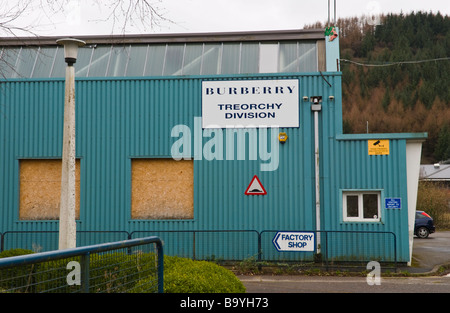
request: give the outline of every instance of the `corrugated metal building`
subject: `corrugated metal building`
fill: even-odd
[[[341,74],[338,69],[339,37],[333,39],[324,35],[324,29],[270,32],[131,36],[105,38],[81,37],[88,44],[79,50],[76,73],[77,232],[103,231],[96,240],[117,240],[122,232],[137,234],[159,234],[166,243],[167,252],[201,257],[242,259],[261,253],[267,259],[309,259],[319,252],[338,259],[355,260],[362,256],[373,260],[410,262],[421,145],[427,134],[342,134]],[[6,233],[4,247],[15,246],[11,238],[23,238],[35,231],[45,232],[29,235],[25,248],[34,243],[46,249],[56,249],[53,232],[58,232],[58,215],[64,93],[64,61],[62,48],[56,45],[56,38],[1,39],[2,76],[0,98],[0,211],[0,233]],[[313,250],[295,250],[287,238],[299,232],[313,235]],[[290,232],[288,237],[277,236],[281,232]],[[279,135],[288,137],[284,143]]]

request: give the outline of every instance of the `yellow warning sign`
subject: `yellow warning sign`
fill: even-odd
[[[389,140],[368,140],[368,154],[371,155],[389,155]]]

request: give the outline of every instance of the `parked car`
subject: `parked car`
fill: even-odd
[[[435,227],[433,219],[430,215],[423,211],[416,211],[415,222],[415,227],[414,231],[415,235],[419,238],[427,238],[430,234],[435,232]]]

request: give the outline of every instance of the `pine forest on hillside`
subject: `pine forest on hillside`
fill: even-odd
[[[339,27],[341,56],[340,67],[343,77],[342,89],[343,95],[343,116],[345,133],[366,133],[427,132],[429,137],[423,145],[422,164],[450,160],[450,17],[439,14],[417,12],[406,15],[401,14],[380,16],[378,25],[371,25],[365,17],[337,19],[335,26]],[[317,23],[304,28],[325,28],[325,24]]]

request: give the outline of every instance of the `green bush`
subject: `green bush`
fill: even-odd
[[[107,254],[92,256],[90,263],[90,292],[132,292],[136,293],[151,292],[157,292],[157,286],[155,256],[152,252],[138,255],[130,255],[123,253],[114,253],[113,257]],[[164,293],[245,293],[245,287],[232,272],[214,263],[205,261],[195,261],[190,259],[173,256],[164,256]],[[66,287],[66,292],[78,291],[81,286],[68,286],[66,280],[68,273],[65,265],[72,260],[80,261],[80,257],[69,259],[50,261],[24,267],[22,266],[4,270],[8,277],[15,277],[15,279],[7,285],[0,284],[0,289],[18,288],[14,292],[47,292],[54,288]],[[21,249],[15,249],[2,252],[0,257],[5,257],[27,254],[34,252]]]
[[[169,256],[165,256],[164,267],[164,293],[241,293],[245,292],[245,288],[241,281],[230,271],[214,263],[205,261],[196,261],[184,258]]]
[[[133,288],[137,282],[141,279],[152,275],[155,276],[155,256],[151,253],[135,255],[137,254],[116,253],[110,254],[92,254],[89,266],[90,270],[90,292],[96,293],[103,292],[125,292],[129,289]],[[17,266],[0,271],[0,289],[14,289],[14,292],[49,292],[52,290],[57,290],[65,292],[80,292],[80,285],[69,286],[66,279],[69,271],[66,267],[70,261],[82,262],[80,257],[74,257],[60,260],[55,260],[43,262],[25,266]],[[2,256],[6,257],[32,253],[28,251],[20,249],[3,251]],[[1,277],[8,278],[3,282]]]
[[[240,280],[230,271],[214,263],[205,261],[195,261],[190,259],[173,256],[164,256],[164,293],[243,293],[246,291],[244,286]],[[136,293],[151,292],[157,292],[154,290],[146,290],[145,286],[149,285],[146,278],[138,283],[132,291]]]
[[[90,286],[91,292],[126,292],[135,286],[142,278],[156,275],[155,256],[153,253],[143,253],[138,255],[134,254],[114,253],[113,256],[106,254],[97,256],[94,261],[91,258],[90,269]]]
[[[0,252],[0,258],[3,258],[17,256],[29,254],[35,253],[31,250],[23,249],[17,248],[19,249],[13,249],[7,250]]]
[[[136,283],[140,281],[143,277],[155,276],[155,255],[152,253],[130,254],[118,252],[113,253],[97,254],[91,255],[89,266],[89,291],[92,293],[123,293],[135,287]],[[66,286],[66,292],[78,292],[81,286],[67,286],[66,279],[68,272],[66,265],[71,261],[81,262],[81,257],[66,259],[59,261],[54,261],[44,262],[40,264],[35,279],[41,283],[37,287],[37,291],[44,291],[63,286]]]
[[[440,185],[439,183],[427,182],[420,182],[419,184],[417,202],[417,210],[422,210],[430,214],[434,221],[435,225],[437,229],[446,229],[450,228],[450,221],[449,217],[450,213],[449,207],[450,199],[450,195],[445,187]]]
[[[5,292],[4,290],[12,289],[16,292],[26,292],[31,290],[27,287],[30,285],[30,281],[34,268],[31,264],[30,266],[21,266],[8,268],[0,270],[0,288],[1,292]],[[19,249],[11,249],[0,252],[0,258],[5,258],[24,255],[33,253],[33,250]]]

